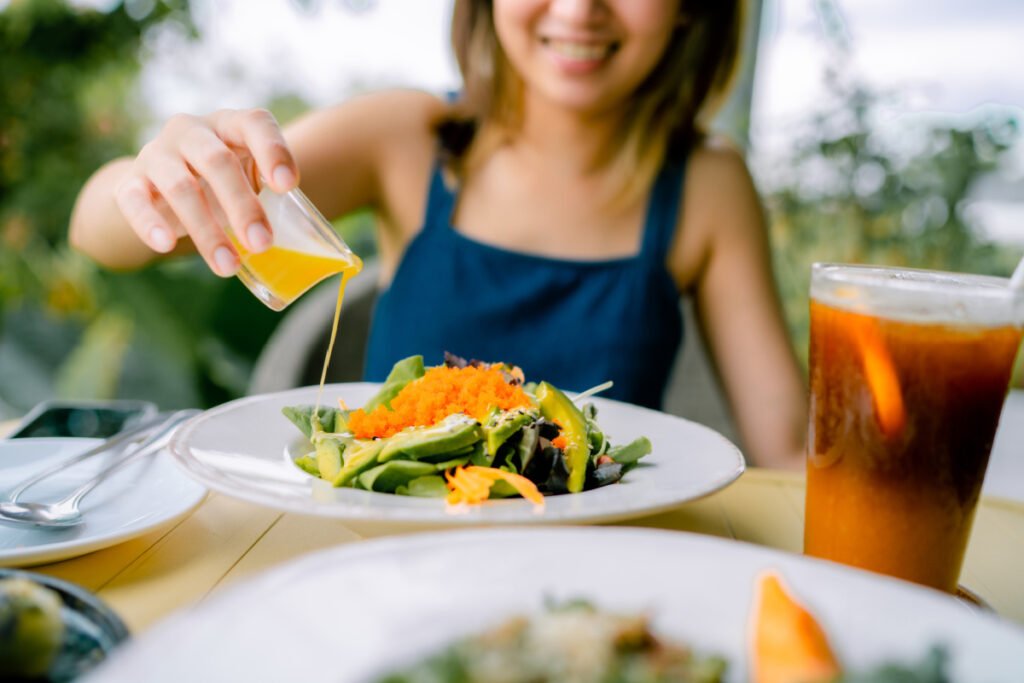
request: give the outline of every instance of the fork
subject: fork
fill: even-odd
[[[21,494],[26,490],[48,477],[69,467],[100,454],[120,450],[132,442],[144,437],[153,429],[160,424],[169,416],[166,412],[152,417],[127,430],[123,431],[88,450],[74,457],[58,462],[22,481],[7,493],[6,500],[14,504]]]
[[[83,520],[78,506],[83,498],[109,476],[140,457],[157,452],[165,446],[176,429],[182,422],[201,412],[197,410],[182,410],[172,414],[164,413],[158,417],[156,428],[151,424],[139,428],[136,434],[146,432],[144,440],[138,445],[59,501],[52,503],[17,502],[16,497],[26,489],[43,478],[38,475],[22,483],[8,501],[0,502],[0,521],[25,523],[46,527],[66,527],[76,525]],[[72,459],[75,463],[96,453],[92,451]],[[131,435],[126,435],[124,439],[118,440],[114,444],[120,444],[131,439]],[[47,473],[55,472],[56,468],[48,468]],[[66,466],[69,460],[61,464]]]

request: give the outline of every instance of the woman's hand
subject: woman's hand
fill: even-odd
[[[254,252],[265,251],[272,243],[271,229],[257,195],[260,175],[276,192],[288,191],[298,185],[297,166],[274,117],[265,110],[223,110],[203,117],[180,114],[172,117],[154,139],[144,146],[132,163],[130,171],[115,189],[116,204],[133,230],[145,244],[157,252],[166,253],[174,249],[179,237],[188,236],[212,270],[223,277],[232,275],[238,270],[238,255],[225,229],[228,225],[244,249]]]

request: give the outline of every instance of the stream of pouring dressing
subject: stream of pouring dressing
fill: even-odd
[[[322,432],[323,430],[319,423],[319,409],[321,405],[326,376],[335,343],[340,320],[340,313],[342,309],[347,280],[359,273],[361,269],[360,264],[354,264],[342,270],[330,337],[322,368],[318,391],[313,415],[315,423],[313,427],[316,432]]]

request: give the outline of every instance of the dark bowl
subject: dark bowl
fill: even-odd
[[[39,573],[12,569],[0,569],[0,579],[15,578],[24,578],[53,590],[62,602],[61,615],[65,625],[65,640],[46,680],[56,683],[73,680],[84,674],[105,659],[113,649],[129,638],[128,629],[116,613],[95,595],[80,586]]]

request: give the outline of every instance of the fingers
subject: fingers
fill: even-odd
[[[135,160],[133,173],[115,192],[116,203],[139,238],[156,252],[167,253],[174,249],[178,236],[187,234],[215,273],[225,276],[234,274],[240,266],[236,247],[253,252],[265,251],[273,241],[267,218],[247,171],[255,163],[255,169],[275,191],[282,192],[298,186],[298,169],[273,116],[264,110],[244,111],[223,111],[205,118],[183,115],[174,116],[155,139],[144,147]],[[232,244],[231,233],[237,241]]]
[[[216,274],[226,277],[234,274],[238,268],[238,258],[225,233],[214,219],[208,203],[204,198],[198,181],[182,160],[175,160],[169,157],[154,166],[151,179],[138,172],[129,177],[115,192],[115,201],[133,230],[146,245],[160,253],[170,253],[176,245],[179,232],[187,233],[206,262]]]
[[[217,112],[211,118],[216,132],[229,146],[246,149],[253,156],[259,173],[275,192],[285,192],[298,186],[298,169],[279,127],[272,114],[265,110],[224,111]]]
[[[145,178],[133,175],[121,185],[115,193],[116,204],[134,231],[147,246],[160,253],[169,253],[175,246],[177,237],[170,223],[157,209],[154,202],[153,190]]]
[[[149,178],[156,190],[163,198],[190,236],[198,251],[213,271],[222,276],[230,276],[236,272],[239,264],[237,255],[222,227],[217,223],[203,195],[199,182],[183,159],[169,155],[165,155],[149,165]]]
[[[218,208],[223,209],[223,214],[238,240],[250,251],[261,252],[271,245],[272,239],[265,213],[245,174],[238,156],[209,128],[196,128],[185,135],[181,145],[183,159],[209,187],[214,197],[214,202],[205,202],[221,226]]]

